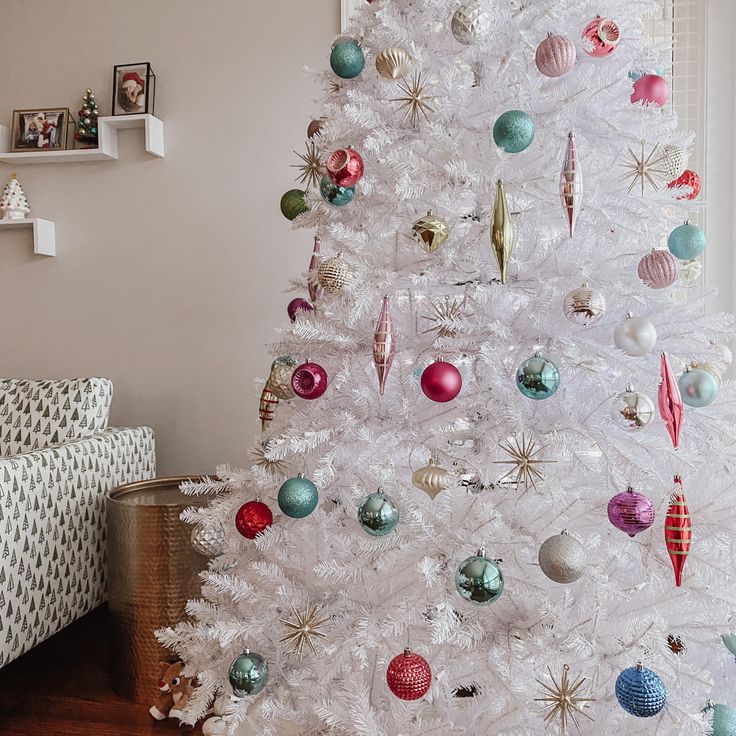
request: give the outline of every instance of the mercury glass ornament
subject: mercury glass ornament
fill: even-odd
[[[550,579],[557,583],[568,584],[576,582],[584,573],[586,566],[586,554],[583,545],[576,539],[570,536],[564,529],[560,534],[549,538],[541,545],[538,556],[538,560],[543,573]]]
[[[657,332],[652,322],[646,318],[634,317],[629,311],[625,320],[620,323],[614,330],[614,345],[629,356],[638,357],[650,352],[656,343],[657,337]]]
[[[428,253],[432,253],[445,243],[449,235],[449,229],[446,220],[436,215],[430,210],[427,215],[420,218],[412,225],[412,236],[417,243]]]
[[[667,695],[664,683],[654,671],[644,668],[640,661],[635,667],[631,667],[625,670],[618,676],[615,687],[616,698],[623,709],[632,715],[639,717],[651,717],[656,715],[665,707]]]
[[[491,27],[491,15],[490,8],[484,3],[475,1],[463,5],[456,10],[451,21],[451,31],[456,40],[465,45],[473,45],[483,40],[489,35]]]
[[[432,499],[451,484],[451,478],[449,472],[445,469],[438,465],[434,459],[430,457],[428,465],[415,471],[412,475],[412,484],[423,491]]]
[[[267,663],[261,655],[246,649],[244,653],[237,657],[230,666],[229,673],[229,680],[234,693],[238,697],[244,697],[248,695],[255,695],[261,692],[267,684],[269,675]]]
[[[521,363],[516,373],[516,384],[521,393],[534,400],[541,400],[549,398],[558,390],[560,383],[560,375],[557,366],[550,360],[538,353]]]
[[[495,144],[508,153],[518,153],[524,151],[533,142],[535,133],[535,124],[532,118],[525,112],[518,110],[509,110],[500,115],[493,125],[493,137]]]
[[[362,501],[358,509],[358,520],[363,530],[373,536],[385,536],[393,531],[399,522],[400,513],[398,507],[391,497],[380,491],[370,494]]]
[[[284,217],[291,221],[301,214],[305,213],[309,209],[305,200],[305,191],[298,189],[290,189],[282,197],[280,203],[280,208]]]
[[[568,319],[579,325],[586,326],[595,323],[604,315],[606,308],[605,298],[599,291],[589,288],[586,283],[573,290],[566,295],[563,304],[563,312]]]
[[[207,557],[215,557],[221,554],[224,548],[225,540],[225,532],[224,528],[220,522],[210,522],[208,523],[199,523],[193,526],[190,537],[190,541],[193,548],[198,554]]]
[[[701,255],[705,248],[706,244],[706,239],[704,231],[699,227],[690,223],[689,221],[685,221],[685,223],[674,229],[668,237],[668,247],[671,253],[681,260],[689,260],[694,259]]]
[[[715,376],[710,372],[701,368],[694,368],[688,367],[678,380],[678,384],[683,402],[688,405],[693,407],[700,408],[707,406],[713,402],[717,397],[719,388]]]
[[[343,38],[333,45],[330,56],[330,64],[332,69],[337,76],[344,79],[351,79],[359,75],[363,69],[365,64],[365,55],[360,45],[356,40]]]
[[[320,193],[325,201],[334,206],[341,207],[350,203],[353,199],[356,189],[352,186],[340,186],[334,183],[326,173],[320,181]]]
[[[298,364],[297,360],[290,356],[282,356],[275,359],[272,364],[270,374],[266,385],[275,396],[280,399],[287,400],[294,398],[295,394],[292,385],[292,375]]]
[[[279,507],[284,514],[292,518],[303,518],[312,513],[318,504],[319,496],[316,486],[301,473],[297,476],[289,479],[283,483],[279,490],[277,499]]]
[[[647,395],[634,390],[633,385],[628,385],[625,391],[619,394],[614,398],[611,413],[616,424],[623,429],[634,431],[641,429],[650,423],[655,413],[654,403]]]
[[[486,557],[485,552],[481,549],[474,555],[465,559],[458,567],[455,576],[455,582],[456,590],[463,599],[481,605],[487,605],[497,600],[502,595],[504,584],[503,575],[497,563]]]
[[[413,60],[410,54],[404,49],[392,47],[384,50],[376,56],[376,68],[379,74],[386,79],[395,80],[399,79],[410,73],[413,67]]]
[[[342,254],[338,253],[335,257],[322,261],[317,272],[317,278],[320,285],[326,293],[331,294],[340,292],[352,283],[354,276],[353,270],[349,264],[342,259]]]

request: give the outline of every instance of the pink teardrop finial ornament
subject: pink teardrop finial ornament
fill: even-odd
[[[381,311],[376,326],[374,337],[373,354],[379,385],[379,393],[383,396],[388,375],[394,359],[396,343],[393,331],[390,309],[390,300],[388,296],[384,296]]]
[[[668,361],[667,354],[663,352],[661,356],[661,363],[660,370],[661,376],[658,394],[658,401],[661,417],[665,423],[675,449],[679,448],[679,439],[683,416],[683,404],[677,380],[672,371]]]
[[[319,235],[315,234],[314,239],[313,251],[310,260],[308,278],[308,289],[310,300],[313,302],[322,296],[322,289],[317,279],[317,273],[320,263],[320,259],[321,241]]]
[[[569,230],[569,237],[573,238],[577,219],[581,206],[583,191],[583,185],[582,174],[579,160],[577,156],[574,133],[569,131],[564,159],[560,175],[559,188],[561,202]]]

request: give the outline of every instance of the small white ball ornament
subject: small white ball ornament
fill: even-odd
[[[570,584],[575,582],[584,574],[586,565],[586,556],[584,546],[577,540],[568,534],[567,530],[563,530],[561,534],[550,537],[540,547],[538,558],[542,571],[547,577],[555,582],[563,584]]]
[[[645,318],[634,317],[631,313],[627,313],[627,318],[616,327],[614,333],[614,345],[628,355],[638,357],[644,355],[653,349],[657,339],[656,329],[651,321]]]

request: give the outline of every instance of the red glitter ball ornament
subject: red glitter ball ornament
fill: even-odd
[[[673,190],[675,199],[680,200],[693,200],[699,195],[701,188],[701,178],[694,170],[686,169],[680,177],[668,184],[668,189]]]
[[[327,160],[326,167],[329,178],[337,185],[343,187],[352,187],[362,178],[364,171],[364,164],[362,158],[359,153],[350,147],[333,151]]]
[[[324,368],[317,363],[307,362],[297,367],[292,374],[292,387],[296,395],[301,398],[310,400],[318,398],[323,395],[327,388],[328,384],[328,376]]]
[[[236,514],[235,522],[238,532],[248,539],[253,539],[261,532],[273,523],[273,516],[269,506],[259,501],[256,500],[247,502],[240,507]]]
[[[421,376],[421,389],[427,397],[436,402],[442,403],[450,401],[458,395],[462,387],[462,377],[458,369],[451,363],[439,359],[424,369]]]
[[[392,693],[401,700],[416,700],[424,696],[430,688],[432,677],[431,668],[425,659],[420,655],[413,653],[407,647],[403,653],[393,658],[388,666],[386,675],[387,683]]]

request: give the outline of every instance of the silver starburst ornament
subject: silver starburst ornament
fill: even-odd
[[[299,612],[292,604],[293,619],[279,619],[289,632],[279,640],[288,643],[291,647],[291,652],[301,657],[303,653],[304,646],[307,645],[313,654],[317,654],[313,639],[327,639],[326,635],[320,630],[329,622],[329,618],[320,618],[322,607],[308,602],[304,610]]]
[[[306,154],[301,154],[296,151],[293,152],[301,159],[302,163],[298,164],[291,164],[292,168],[297,168],[300,173],[296,180],[309,187],[318,187],[321,179],[325,172],[325,168],[321,158],[321,154],[313,140],[306,143]]]
[[[526,491],[530,485],[536,490],[536,481],[543,481],[545,476],[538,466],[556,462],[552,460],[546,460],[539,456],[547,446],[539,446],[534,438],[527,439],[523,432],[520,439],[515,436],[498,446],[511,458],[507,460],[494,461],[495,464],[503,464],[512,466],[499,480],[499,484],[508,478],[518,487],[522,485]]]
[[[595,698],[589,697],[589,690],[586,684],[586,678],[580,677],[569,677],[569,665],[564,665],[561,680],[557,680],[548,667],[548,672],[552,685],[537,679],[538,684],[543,688],[543,697],[535,698],[535,701],[542,703],[545,713],[545,724],[549,725],[554,719],[558,721],[561,733],[565,734],[568,726],[572,723],[580,734],[583,734],[577,716],[581,716],[592,722],[594,719],[582,710],[588,703],[595,702]]]
[[[628,145],[629,160],[622,162],[621,166],[628,170],[623,179],[629,181],[628,194],[639,184],[642,196],[644,196],[646,183],[650,185],[654,191],[658,191],[660,186],[667,180],[667,172],[662,163],[662,158],[659,148],[659,143],[655,145],[647,155],[645,150],[646,141],[641,139],[641,154],[635,153]]]
[[[416,127],[421,114],[428,122],[429,118],[426,112],[434,112],[434,108],[429,103],[435,99],[435,98],[426,94],[427,84],[420,73],[415,73],[410,80],[403,79],[397,82],[397,86],[403,95],[391,99],[390,102],[399,102],[398,111],[404,111],[403,123],[410,121],[412,126]]]
[[[560,177],[559,188],[561,201],[569,231],[569,238],[573,237],[578,216],[581,206],[583,194],[583,182],[581,168],[577,155],[574,132],[569,131]]]

